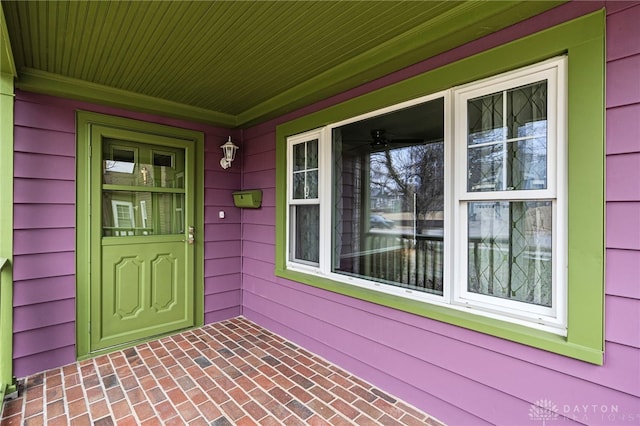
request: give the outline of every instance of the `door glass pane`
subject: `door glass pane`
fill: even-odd
[[[147,235],[154,233],[151,224],[153,217],[153,211],[149,208],[152,204],[152,194],[148,192],[126,192],[104,191],[102,208],[103,216],[103,236],[124,236]]]
[[[468,210],[468,291],[475,293],[550,307],[552,302],[552,201],[505,201],[503,202],[469,202]]]
[[[547,82],[544,81],[473,99],[468,101],[468,150],[467,154],[468,176],[468,190],[473,192],[515,190],[545,189],[547,185]]]
[[[182,207],[184,204],[184,194],[177,194],[159,193],[154,195],[154,207],[156,210],[156,218],[155,222],[156,228],[156,234],[162,235],[169,234],[180,234],[184,232],[184,217],[183,219],[184,212]]]
[[[161,152],[153,151],[152,156],[151,175],[148,184],[158,187],[167,188],[183,188],[184,180],[179,178],[184,174],[184,150],[180,149],[176,149],[171,152]]]
[[[414,290],[436,294],[443,293],[444,157],[444,99],[438,99],[401,110],[338,127],[333,131],[333,249],[332,272]]]
[[[184,163],[185,153],[184,149],[163,147],[160,151],[153,145],[123,141],[105,138],[103,142],[103,183],[113,185],[158,187],[163,188],[184,188],[184,180],[179,177],[184,175],[185,168]]]
[[[179,234],[184,233],[184,194],[176,194],[141,192],[117,191],[103,191],[103,203],[102,207],[103,217],[103,236],[137,236]]]
[[[136,153],[134,149],[121,148],[113,147],[112,152],[112,159],[115,161],[129,163],[133,163],[136,161],[135,158]]]
[[[153,154],[153,164],[154,166],[165,167],[173,167],[173,156],[174,155],[155,152]]]

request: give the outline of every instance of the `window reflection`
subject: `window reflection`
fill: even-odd
[[[118,191],[103,191],[103,236],[138,236],[180,234],[184,232],[184,194]]]
[[[468,190],[473,192],[547,189],[547,82],[540,82],[468,100],[468,149],[467,158],[469,175],[468,182]]]
[[[334,197],[333,228],[333,272],[426,292],[442,294],[443,276],[444,155],[444,100],[438,99],[397,111],[335,128],[333,132],[333,175]]]
[[[148,227],[149,219],[153,219],[152,212],[148,211],[147,206],[152,204],[152,194],[147,192],[143,193],[139,192],[123,192],[103,191],[103,224],[104,236],[123,236],[148,235],[153,233],[153,227]]]
[[[184,188],[184,181],[179,178],[184,174],[184,149],[163,148],[163,152],[156,150],[154,146],[140,143],[132,143],[127,146],[125,141],[120,141],[106,138],[103,142],[103,183],[113,185],[158,187],[163,188]]]
[[[102,211],[103,236],[111,237],[165,235],[184,233],[185,213],[185,149],[176,148],[105,138],[102,144],[103,181],[102,196],[103,200]]]

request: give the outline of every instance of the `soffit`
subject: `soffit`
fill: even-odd
[[[161,113],[229,126],[238,126],[257,122],[336,94],[492,32],[553,7],[561,2],[513,1],[254,1],[63,1],[3,1],[3,7],[18,75],[17,88],[90,100]]]

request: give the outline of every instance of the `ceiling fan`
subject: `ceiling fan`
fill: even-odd
[[[370,131],[370,138],[360,138],[346,137],[343,152],[347,152],[351,154],[360,155],[366,153],[382,152],[389,149],[392,149],[424,143],[424,139],[414,138],[398,138],[391,134],[387,133],[385,129],[377,128]]]
[[[387,134],[385,129],[372,129],[371,132],[372,141],[370,143],[371,148],[375,150],[378,149],[383,149],[388,147],[392,144],[401,145],[411,145],[425,142],[423,139],[412,138],[388,138]]]

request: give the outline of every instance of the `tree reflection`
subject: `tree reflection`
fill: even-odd
[[[428,227],[428,220],[440,216],[443,210],[444,200],[444,145],[442,141],[387,149],[370,154],[370,180],[372,199],[372,209],[411,213],[415,216],[416,225],[418,234]]]

